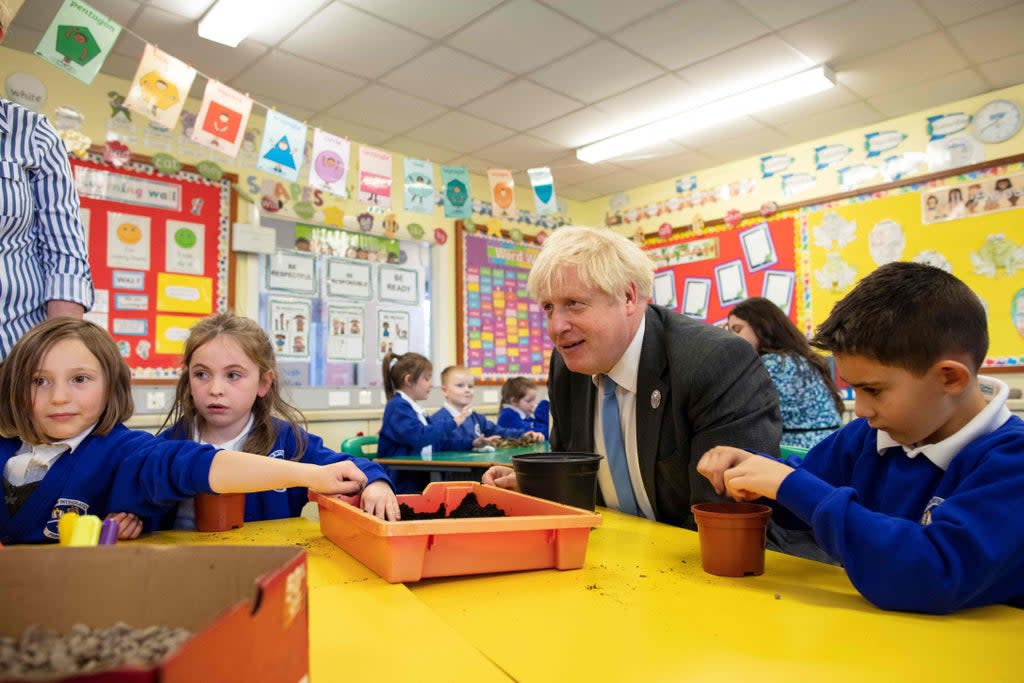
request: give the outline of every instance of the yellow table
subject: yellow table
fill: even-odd
[[[763,576],[734,579],[715,577],[702,572],[697,533],[601,509],[604,525],[592,532],[584,569],[427,580],[409,586],[413,594],[517,681],[709,681],[716,683],[755,681],[862,683],[869,681],[1022,681],[1024,673],[1019,657],[1024,611],[999,605],[938,617],[881,611],[860,597],[840,568],[769,552]]]
[[[449,681],[470,683],[498,681],[508,683],[509,677],[492,663],[400,584],[389,584],[321,535],[317,523],[299,519],[244,524],[242,528],[223,533],[160,532],[142,541],[160,544],[202,544],[297,545],[307,550],[309,601],[310,677],[311,683],[331,683]]]

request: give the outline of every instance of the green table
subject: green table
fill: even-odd
[[[546,452],[550,450],[550,446],[546,441],[532,446],[513,448],[499,449],[492,452],[454,451],[433,453],[429,459],[414,455],[405,455],[396,457],[378,458],[374,461],[396,470],[413,470],[437,472],[454,472],[464,474],[473,470],[481,470],[476,477],[489,467],[496,465],[511,466],[511,458],[515,455],[538,452]]]

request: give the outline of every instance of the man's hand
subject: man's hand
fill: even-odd
[[[748,501],[763,497],[777,499],[778,490],[785,478],[794,471],[792,467],[773,459],[756,455],[745,460],[741,463],[725,471],[724,476],[726,493],[732,498],[739,501]]]
[[[737,448],[725,446],[717,446],[707,451],[701,458],[697,466],[697,472],[706,477],[711,483],[718,494],[723,494],[725,490],[724,472],[753,456],[753,454]]]
[[[518,490],[516,476],[513,469],[509,467],[499,465],[490,467],[482,476],[482,483],[486,485],[491,485],[506,489],[514,490]]]

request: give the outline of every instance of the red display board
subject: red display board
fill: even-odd
[[[690,236],[652,244],[645,244],[644,248],[656,263],[654,302],[712,324],[722,323],[733,306],[749,296],[765,296],[777,302],[796,324],[798,317],[795,221],[792,217],[760,222],[734,227],[721,227]]]
[[[152,166],[139,160],[119,169],[104,163],[101,157],[92,154],[85,160],[71,159],[78,189],[97,301],[87,317],[110,331],[136,379],[165,380],[177,378],[185,336],[196,320],[229,307],[231,263],[229,248],[233,181],[227,176],[214,183],[187,169],[170,176],[157,174]]]

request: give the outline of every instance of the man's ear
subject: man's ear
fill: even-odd
[[[932,370],[940,380],[944,391],[951,395],[960,395],[970,387],[974,377],[973,372],[963,363],[950,359],[944,359],[933,365]]]
[[[632,312],[638,305],[638,289],[636,284],[634,281],[630,281],[625,292],[625,301],[628,312]]]

